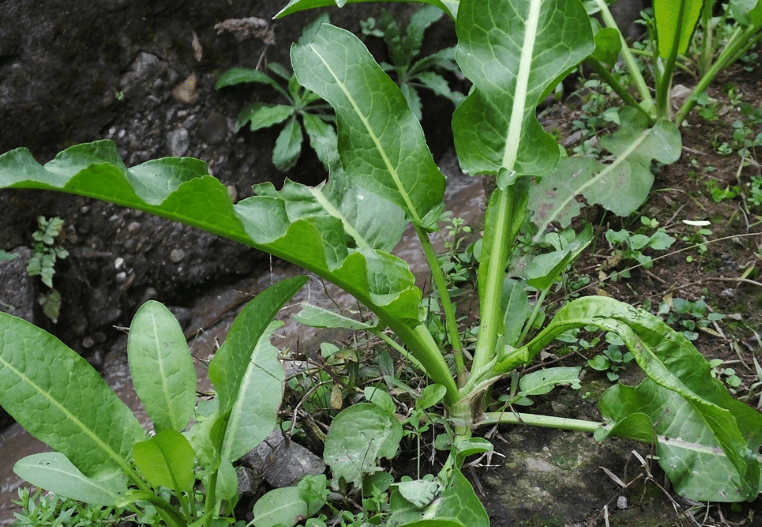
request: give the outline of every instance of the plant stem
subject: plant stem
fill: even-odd
[[[755,26],[751,26],[744,31],[731,37],[727,47],[722,52],[715,63],[710,67],[708,72],[701,79],[692,92],[691,97],[688,98],[677,113],[675,119],[675,124],[679,127],[696,103],[695,97],[703,93],[718,74],[736,60],[747,50],[762,38],[762,33],[755,35],[754,33],[760,29]]]
[[[510,193],[516,185],[510,185],[504,190],[494,189],[498,196],[493,214],[488,215],[494,218],[494,225],[488,259],[480,264],[487,267],[484,280],[479,280],[480,291],[481,309],[481,322],[471,371],[480,371],[491,359],[495,353],[495,348],[501,323],[501,303],[506,261],[513,240],[509,240],[509,235],[513,213]],[[485,225],[485,230],[490,227]]]
[[[586,432],[592,433],[605,423],[551,416],[519,413],[509,411],[507,412],[488,412],[484,414],[485,418],[476,424],[480,427],[501,424],[526,425],[567,430]]]
[[[419,225],[415,225],[416,232],[418,235],[441,301],[445,316],[447,330],[453,350],[458,388],[462,387],[465,383],[467,379],[467,374],[464,363],[462,346],[459,333],[455,314],[455,310],[449,295],[445,278],[439,263],[428,235]]]
[[[601,9],[601,16],[607,27],[612,27],[618,30],[622,44],[621,54],[636,85],[646,109],[650,112],[654,108],[654,103],[649,90],[634,58],[617,24],[607,6],[605,0],[596,0],[596,5]]]
[[[635,99],[630,93],[626,91],[619,81],[614,77],[602,63],[590,55],[585,61],[586,64],[592,67],[595,72],[609,85],[626,104],[635,108],[641,112],[648,118],[650,127],[654,122],[653,118]]]
[[[407,360],[411,362],[418,370],[425,373],[426,370],[422,364],[411,354],[381,330],[371,329],[370,332],[382,340],[388,345],[394,349]]]

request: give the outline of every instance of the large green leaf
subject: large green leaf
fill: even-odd
[[[608,400],[606,408],[615,420],[625,414],[616,405],[624,404],[649,417],[653,423],[664,417],[665,409],[689,420],[683,429],[683,420],[667,417],[662,432],[669,429],[669,439],[697,445],[705,452],[715,449],[715,455],[727,457],[726,467],[733,467],[735,478],[726,478],[723,493],[730,500],[755,498],[760,488],[760,465],[755,455],[762,441],[762,414],[733,398],[721,382],[712,377],[710,365],[685,337],[648,312],[606,297],[585,297],[571,302],[559,310],[549,325],[530,343],[496,367],[501,371],[516,360],[527,362],[556,336],[571,328],[592,325],[618,334],[650,380],[644,387],[633,393],[623,391],[625,399],[616,403]],[[680,466],[659,460],[662,467],[674,482],[687,491],[700,487],[703,478],[714,477],[700,464],[706,460],[700,456],[686,456]],[[617,431],[645,441],[651,437],[654,424],[643,418],[632,418]],[[647,426],[633,436],[634,425]],[[650,387],[651,382],[659,388]]]
[[[599,403],[602,415],[610,425],[596,431],[595,437],[599,440],[611,435],[655,443],[656,457],[669,476],[677,493],[694,500],[705,502],[723,502],[742,501],[746,499],[738,472],[705,423],[705,417],[677,393],[666,389],[647,378],[636,387],[617,385],[605,392]]]
[[[557,77],[590,54],[594,48],[592,32],[588,16],[579,1],[557,0],[463,0],[460,4],[456,26],[459,42],[456,58],[464,73],[474,84],[473,90],[456,111],[453,120],[456,147],[463,171],[472,174],[502,174],[506,183],[497,182],[502,189],[517,175],[543,176],[553,171],[559,158],[558,148],[552,137],[543,131],[534,113],[542,94]]]
[[[686,52],[699,19],[703,5],[705,0],[654,0],[653,5],[656,27],[658,55],[664,58],[668,57],[673,53],[682,55]]]
[[[399,88],[380,67],[359,39],[349,32],[324,23],[311,41],[292,47],[292,61],[296,75],[302,85],[315,92],[332,105],[336,112],[339,138],[339,150],[343,167],[350,178],[359,185],[395,203],[404,209],[412,221],[422,226],[428,214],[441,205],[445,182],[428,149],[420,124],[411,111]]]
[[[319,7],[336,6],[340,7],[347,4],[376,1],[378,0],[290,0],[287,6],[282,9],[275,17],[277,19],[296,12]],[[456,18],[458,9],[458,0],[387,0],[394,2],[404,2],[415,1],[429,4],[437,6],[454,19]]]
[[[348,236],[341,221],[331,217],[320,206],[315,216],[291,215],[290,191],[276,192],[273,187],[257,187],[260,192],[270,188],[270,192],[241,201],[234,206],[224,185],[209,175],[203,162],[188,158],[151,161],[127,170],[118,155],[112,141],[99,141],[68,148],[43,167],[35,161],[27,149],[16,149],[0,156],[0,187],[52,189],[93,197],[177,220],[262,250],[314,272],[341,287],[372,309],[388,323],[418,325],[421,294],[405,262],[375,249],[356,249],[347,245]]]
[[[130,370],[135,389],[154,425],[156,432],[168,429],[182,431],[194,415],[196,396],[196,375],[191,356],[182,330],[174,316],[168,309],[158,302],[149,301],[138,309],[131,324],[128,341],[128,354]]]
[[[25,321],[0,312],[0,405],[31,434],[65,456],[86,476],[93,479],[101,479],[120,471],[134,475],[128,461],[133,444],[145,438],[145,433],[129,409],[115,394],[100,376],[84,359],[53,336]]]
[[[377,463],[380,458],[391,458],[396,455],[402,435],[402,428],[399,420],[376,404],[368,403],[360,403],[345,409],[335,417],[325,441],[324,460],[332,469],[334,480],[338,482],[341,477],[348,483],[354,484],[356,489],[360,487],[363,475],[378,470]]]
[[[651,161],[655,159],[666,164],[674,163],[680,156],[682,144],[680,131],[668,119],[659,119],[654,126],[649,128],[646,116],[633,108],[628,107],[620,109],[621,127],[617,132],[600,140],[601,146],[615,155],[615,160],[609,164],[605,164],[593,157],[586,156],[563,158],[555,172],[530,189],[529,208],[534,212],[533,221],[542,232],[551,221],[558,221],[564,228],[580,213],[582,204],[575,199],[581,195],[591,204],[599,204],[621,216],[627,216],[636,210],[648,197],[654,178],[650,168]]]
[[[25,457],[16,463],[13,470],[20,477],[30,484],[53,493],[59,496],[96,505],[111,506],[121,501],[127,491],[127,487],[123,478],[119,473],[104,480],[95,480],[85,477],[63,454],[56,452],[46,452]]]

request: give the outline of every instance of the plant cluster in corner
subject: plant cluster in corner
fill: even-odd
[[[394,483],[377,468],[398,454],[403,432],[389,380],[364,389],[362,400],[336,414],[325,437],[324,456],[331,478],[307,478],[295,486],[267,493],[253,506],[254,526],[326,525],[330,514],[348,525],[487,527],[490,518],[461,469],[467,456],[492,452],[492,443],[477,435],[479,429],[509,424],[533,425],[591,433],[599,440],[615,435],[653,444],[654,455],[679,494],[696,501],[749,502],[759,497],[762,414],[732,397],[690,340],[647,311],[601,295],[576,298],[546,316],[543,303],[566,269],[592,240],[592,226],[547,239],[545,226],[580,193],[603,193],[616,212],[638,207],[651,187],[635,179],[622,182],[620,172],[650,174],[650,161],[672,162],[680,155],[680,136],[673,122],[633,107],[619,111],[620,129],[600,142],[614,157],[610,164],[583,158],[571,172],[554,138],[537,122],[536,107],[562,78],[585,60],[615,48],[620,36],[604,41],[579,0],[428,0],[456,20],[456,62],[474,86],[452,116],[457,155],[463,172],[494,179],[478,251],[475,247],[479,326],[460,331],[450,287],[429,238],[443,218],[445,179],[434,162],[421,127],[403,93],[353,33],[317,21],[290,51],[297,82],[330,104],[336,113],[337,135],[328,181],[313,188],[287,180],[279,191],[271,184],[256,185],[253,196],[233,205],[224,186],[208,174],[205,163],[191,158],[155,160],[127,169],[109,140],[73,146],[42,167],[23,147],[0,156],[0,186],[80,192],[200,227],[299,265],[350,293],[374,315],[363,321],[309,305],[295,318],[307,326],[375,331],[428,381],[407,423],[411,438],[417,438],[439,400],[445,412],[429,418],[448,457],[434,473]],[[104,503],[138,507],[154,505],[168,525],[214,526],[232,522],[230,504],[235,502],[235,459],[273,424],[275,410],[250,398],[250,388],[279,400],[283,369],[265,336],[271,316],[304,281],[293,278],[259,294],[240,317],[208,368],[217,395],[195,407],[189,373],[182,388],[166,388],[171,377],[158,375],[160,361],[189,361],[181,334],[155,333],[151,326],[131,329],[130,338],[143,354],[129,360],[149,370],[132,372],[139,393],[142,378],[150,386],[142,397],[159,432],[150,439],[104,385],[95,380],[72,387],[48,371],[65,371],[78,376],[95,376],[47,333],[6,314],[0,317],[0,404],[26,428],[60,453],[42,459],[66,467],[57,491],[66,496],[75,480],[106,492]],[[560,385],[578,387],[580,367],[555,367],[520,373],[559,336],[577,328],[592,328],[616,335],[646,376],[636,387],[615,383],[599,399],[602,422],[516,411],[515,407]],[[442,316],[444,339],[436,340],[427,322],[426,302],[407,263],[391,253],[410,225],[428,262]],[[550,242],[518,273],[509,266],[532,207],[538,234]],[[61,473],[25,458],[16,468],[31,483],[50,486]],[[332,0],[292,0],[279,15],[336,3]],[[539,200],[534,193],[549,179],[563,188],[582,182],[570,195],[543,189]],[[80,400],[100,400],[113,411],[94,414],[81,407]],[[370,496],[368,514],[350,512],[347,505]],[[90,390],[86,398],[64,397],[67,389]],[[150,303],[140,311],[157,318],[160,308]],[[673,38],[668,56],[676,55],[679,42]],[[502,381],[510,382],[510,392],[498,393]],[[65,430],[49,423],[70,422]],[[181,402],[165,395],[184,394]],[[470,347],[464,335],[476,335]]]

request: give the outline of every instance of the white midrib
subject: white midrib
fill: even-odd
[[[526,104],[529,78],[532,62],[534,46],[538,27],[541,8],[541,0],[532,0],[529,7],[529,12],[525,27],[525,36],[522,48],[512,110],[506,140],[502,164],[503,168],[509,171],[513,171],[517,157],[523,124],[523,117]]]
[[[408,210],[415,223],[420,224],[422,220],[417,213],[417,211],[401,181],[397,169],[393,165],[387,155],[381,143],[379,138],[375,133],[366,117],[364,116],[356,102],[350,93],[330,66],[311,43],[310,48],[313,52],[321,61],[334,79],[336,83],[345,95],[365,127],[368,135],[372,140],[396,186],[405,203]]]

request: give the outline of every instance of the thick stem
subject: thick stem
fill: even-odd
[[[587,432],[592,433],[605,423],[582,420],[532,414],[516,413],[509,411],[504,412],[488,412],[483,415],[486,417],[478,422],[477,426],[481,427],[499,424],[524,425]]]
[[[513,184],[504,190],[496,189],[495,193],[499,193],[496,209],[491,216],[494,216],[494,227],[488,261],[480,263],[487,266],[486,280],[480,282],[480,287],[484,286],[484,291],[480,296],[482,303],[480,328],[471,371],[481,370],[493,358],[499,331],[502,323],[501,316],[501,303],[506,261],[513,241],[509,237],[511,230],[512,210],[512,202],[510,194]]]
[[[453,350],[457,380],[457,386],[460,388],[466,383],[467,377],[463,356],[463,351],[457,324],[454,307],[451,301],[447,288],[447,283],[441,268],[438,263],[436,255],[428,235],[420,226],[416,225],[415,228],[421,243],[426,258],[429,266],[444,310],[446,326],[448,334]]]

